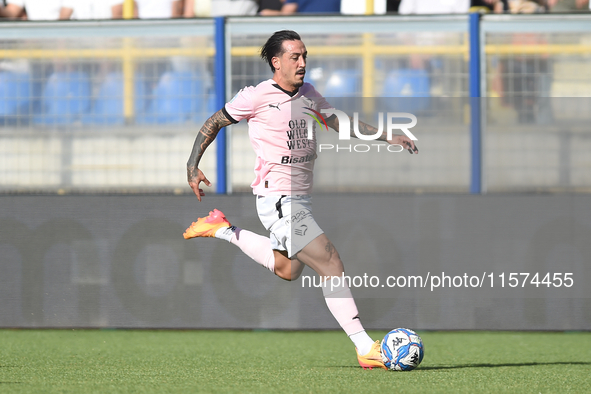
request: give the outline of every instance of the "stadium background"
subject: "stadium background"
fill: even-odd
[[[258,48],[272,32],[289,27],[301,33],[309,51],[308,77],[326,97],[365,97],[371,108],[371,97],[404,97],[425,130],[418,133],[421,153],[414,161],[395,157],[387,177],[367,170],[382,168],[385,163],[364,157],[318,161],[315,204],[318,220],[340,250],[348,267],[367,258],[358,250],[377,239],[391,246],[387,255],[373,257],[375,271],[385,274],[447,271],[452,267],[457,272],[574,272],[578,286],[571,292],[528,293],[528,288],[508,294],[451,291],[434,295],[409,291],[399,298],[355,293],[367,328],[389,329],[394,319],[404,315],[405,325],[421,329],[590,329],[588,280],[591,175],[588,99],[590,93],[591,15],[468,16],[413,17],[313,17],[265,18],[233,18],[210,20],[1,23],[0,58],[10,62],[28,62],[29,72],[0,72],[0,182],[1,198],[0,237],[0,327],[272,328],[303,329],[338,328],[329,315],[319,289],[302,289],[300,281],[288,284],[274,278],[230,246],[216,241],[183,242],[180,234],[189,223],[214,207],[226,210],[236,224],[262,233],[248,189],[254,158],[243,123],[227,129],[225,134],[205,155],[202,168],[222,196],[210,195],[199,205],[186,185],[185,164],[196,133],[205,119],[241,88],[271,77],[268,66],[258,59]],[[356,233],[375,235],[352,239],[345,227],[358,220],[359,200],[386,211],[392,207],[406,207],[393,223],[387,215],[357,225]],[[435,108],[449,114],[450,123],[429,114]]]

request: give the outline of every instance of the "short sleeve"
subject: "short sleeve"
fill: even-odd
[[[248,119],[253,116],[254,112],[253,107],[253,87],[246,87],[241,90],[235,95],[233,99],[226,103],[224,110],[225,114],[230,116],[229,120],[232,121],[233,119],[236,123],[244,119]]]
[[[314,100],[318,103],[317,104],[319,109],[334,109],[334,105],[333,107],[322,95],[319,95],[317,99]]]
[[[306,95],[309,97],[314,100],[318,109],[334,109],[334,107],[311,85],[310,84],[311,91]]]

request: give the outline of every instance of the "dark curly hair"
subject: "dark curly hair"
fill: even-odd
[[[275,57],[279,57],[285,52],[282,45],[284,41],[290,41],[301,40],[300,35],[294,31],[288,30],[282,30],[274,33],[261,48],[261,58],[268,63],[271,68],[272,72],[275,72],[275,69],[272,64],[272,59]]]

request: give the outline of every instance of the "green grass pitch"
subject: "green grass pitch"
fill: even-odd
[[[426,354],[420,368],[410,372],[394,372],[379,370],[362,370],[357,364],[354,349],[343,332],[213,331],[63,330],[0,330],[0,393],[191,393],[195,392],[310,393],[515,393],[582,393],[591,391],[591,333],[461,332],[419,332],[425,344]],[[380,338],[386,332],[371,332],[374,338]]]

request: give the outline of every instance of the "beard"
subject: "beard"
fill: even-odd
[[[294,81],[294,82],[293,86],[297,88],[301,87],[304,83],[304,82],[303,78],[300,82],[299,80]]]
[[[304,83],[305,70],[303,74],[296,73],[296,76],[294,80],[294,86],[298,88],[302,86]],[[302,77],[302,79],[300,81],[299,78],[300,74]]]

